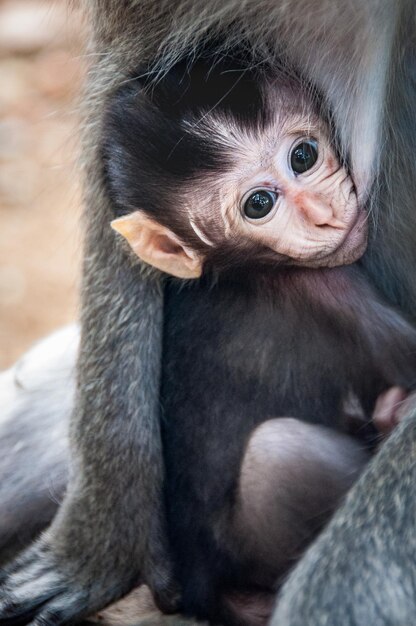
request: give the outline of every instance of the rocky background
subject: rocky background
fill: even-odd
[[[79,267],[82,239],[79,219],[81,202],[80,177],[77,165],[79,122],[78,104],[86,63],[84,50],[85,30],[79,14],[68,10],[66,0],[0,0],[0,369],[8,366],[36,339],[76,317]]]

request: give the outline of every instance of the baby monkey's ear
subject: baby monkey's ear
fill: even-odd
[[[179,278],[189,279],[200,277],[202,272],[202,260],[197,253],[185,246],[172,231],[153,220],[140,211],[136,211],[111,222],[111,227],[125,238],[134,252],[140,259],[162,271]]]

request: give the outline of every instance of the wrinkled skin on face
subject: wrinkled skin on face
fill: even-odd
[[[172,193],[172,211],[182,215],[193,238],[198,237],[201,247],[186,241],[139,210],[114,221],[112,226],[123,235],[140,258],[169,274],[182,278],[193,278],[202,275],[205,258],[212,250],[221,250],[224,245],[254,244],[254,257],[257,244],[273,260],[282,264],[314,268],[351,264],[362,256],[367,246],[367,216],[358,203],[355,187],[346,165],[341,163],[331,142],[327,123],[314,111],[313,103],[298,92],[268,85],[267,89],[272,113],[267,123],[256,128],[244,128],[242,124],[214,111],[202,118],[184,122],[184,129],[215,145],[228,156],[229,165],[221,172],[212,172],[200,179],[192,180],[181,194]]]
[[[345,165],[341,164],[329,139],[329,132],[325,122],[315,114],[306,113],[307,104],[301,105],[297,111],[290,110],[281,102],[276,104],[277,114],[270,125],[255,132],[242,132],[219,118],[212,121],[212,132],[221,136],[234,156],[234,168],[219,178],[217,184],[210,182],[214,189],[208,200],[189,206],[191,225],[202,240],[209,245],[219,245],[217,237],[211,237],[203,223],[204,218],[215,207],[218,222],[222,222],[224,239],[247,239],[260,243],[282,257],[286,265],[300,265],[306,267],[330,267],[352,263],[362,256],[367,244],[367,225],[366,214],[359,206],[353,181]]]

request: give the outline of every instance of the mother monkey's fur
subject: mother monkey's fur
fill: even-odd
[[[88,614],[126,593],[136,583],[146,580],[163,606],[172,607],[175,590],[171,578],[161,499],[163,472],[158,407],[163,299],[160,276],[137,265],[115,240],[109,225],[114,210],[107,196],[99,149],[102,137],[105,106],[110,96],[140,63],[159,71],[207,41],[216,42],[219,54],[243,40],[247,44],[248,62],[259,63],[262,59],[285,58],[321,90],[331,107],[344,156],[348,157],[359,194],[374,218],[374,234],[364,261],[370,277],[386,298],[415,318],[416,304],[416,162],[412,157],[416,140],[416,92],[415,13],[413,0],[317,0],[306,3],[290,0],[141,0],[85,0],[93,26],[93,59],[86,102],[88,118],[84,140],[87,233],[84,272],[81,353],[78,371],[78,400],[72,423],[73,479],[62,507],[49,532],[7,572],[0,596],[4,603],[0,617],[29,617],[62,623]],[[278,626],[311,624],[411,624],[416,610],[416,542],[414,538],[416,466],[416,428],[413,421],[405,422],[382,450],[320,541],[312,548],[284,588],[274,621]]]

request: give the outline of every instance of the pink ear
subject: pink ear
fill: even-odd
[[[162,271],[176,277],[188,279],[200,277],[202,272],[202,260],[198,254],[184,245],[172,231],[153,220],[140,211],[136,211],[111,222],[111,227],[125,238],[134,252],[140,259]]]

